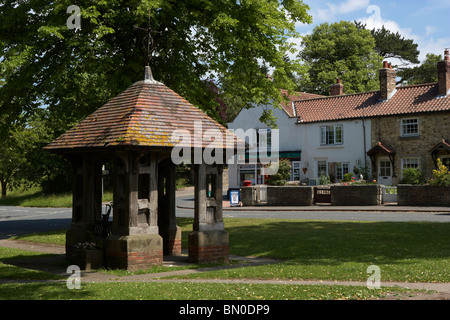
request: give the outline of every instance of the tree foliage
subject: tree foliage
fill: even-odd
[[[438,82],[437,63],[442,60],[442,55],[428,54],[427,53],[425,61],[421,65],[410,68],[406,68],[398,71],[397,74],[401,78],[401,82],[406,85],[411,85]]]
[[[153,55],[150,63],[155,79],[162,82],[219,121],[220,112],[224,102],[237,100],[243,107],[250,107],[254,103],[281,102],[283,98],[273,82],[268,80],[259,67],[263,62],[285,74],[295,63],[283,59],[286,54],[295,50],[287,39],[298,36],[295,27],[296,22],[310,23],[309,7],[299,0],[139,0],[125,1],[61,0],[57,1],[35,0],[20,1],[5,0],[0,7],[0,136],[4,145],[11,146],[11,129],[16,126],[25,129],[35,114],[40,114],[46,133],[36,146],[36,150],[64,132],[132,84],[142,79],[147,62],[147,29],[151,30],[153,41]],[[67,172],[63,165],[44,153],[27,153],[27,166],[34,169],[45,179],[64,181]],[[80,28],[69,29],[67,22],[74,17],[66,10],[75,3],[80,9]],[[262,120],[270,122],[274,118],[269,113]],[[39,113],[45,108],[45,116]],[[8,159],[18,158],[11,154]]]
[[[274,85],[260,71],[259,64],[262,60],[272,67],[289,70],[289,63],[282,59],[287,52],[293,49],[286,40],[296,35],[295,22],[311,22],[307,6],[298,0],[244,0],[240,1],[224,0],[191,0],[77,1],[81,14],[81,29],[70,30],[66,25],[69,15],[66,10],[74,1],[64,0],[58,1],[32,0],[21,2],[7,0],[0,8],[1,77],[7,81],[0,91],[1,114],[6,115],[12,123],[22,113],[32,113],[40,104],[48,105],[51,117],[62,131],[94,110],[134,82],[142,79],[146,63],[145,40],[147,33],[136,27],[147,28],[150,14],[150,24],[154,41],[154,52],[151,64],[155,77],[207,112],[215,107],[215,99],[204,93],[208,85],[204,80],[213,74],[221,82],[226,80],[229,84],[227,95],[238,95],[244,104],[281,99]]]
[[[394,33],[383,26],[381,29],[372,29],[371,33],[375,40],[376,44],[376,49],[379,53],[384,59],[389,58],[397,58],[403,60],[405,64],[415,64],[419,63],[418,57],[419,55],[418,44],[414,43],[414,40],[410,39],[406,39],[405,37],[401,36],[399,32]],[[356,21],[355,22],[356,27],[361,30],[366,29],[366,25]]]
[[[345,93],[355,93],[379,89],[378,73],[379,65],[379,57],[374,49],[375,47],[375,41],[369,30],[359,29],[351,22],[342,21],[338,23],[324,23],[316,27],[311,34],[304,37],[302,44],[304,48],[299,55],[308,69],[308,75],[302,80],[302,84],[303,91],[326,95],[330,95],[330,86],[336,82],[336,78],[343,80]]]

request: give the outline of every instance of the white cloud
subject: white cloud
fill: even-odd
[[[336,15],[346,14],[367,8],[370,4],[370,0],[348,0],[337,4],[328,2],[324,5],[328,8],[319,8],[314,10],[313,14],[314,20],[318,19],[320,21],[326,21],[335,20]]]
[[[437,30],[437,28],[433,26],[427,26],[425,27],[426,31],[426,36],[428,36],[436,32]]]
[[[418,50],[420,51],[419,58],[420,61],[424,61],[427,53],[443,54],[443,48],[449,46],[450,42],[450,38],[443,38],[435,39],[430,36],[439,30],[435,27],[429,25],[425,27],[423,36],[414,33],[411,28],[403,28],[395,21],[382,18],[382,10],[377,6],[369,6],[367,9],[367,13],[371,13],[372,15],[368,17],[364,17],[356,20],[367,25],[367,29],[371,30],[375,28],[378,29],[383,26],[392,32],[398,33],[407,39],[411,39],[418,44]]]

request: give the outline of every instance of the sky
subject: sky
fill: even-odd
[[[393,32],[398,32],[407,39],[413,39],[417,45],[420,52],[419,59],[422,63],[428,53],[443,55],[445,48],[450,48],[450,0],[353,0],[302,0],[305,4],[309,5],[310,9],[309,13],[313,18],[313,24],[305,24],[297,23],[296,30],[303,35],[310,34],[316,25],[326,22],[331,23],[338,22],[342,20],[349,21],[360,21],[367,25],[367,29],[380,28],[383,26]],[[302,39],[292,39],[295,43],[300,44]]]

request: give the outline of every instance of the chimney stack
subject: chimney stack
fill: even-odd
[[[439,95],[441,95],[446,96],[450,89],[450,58],[449,49],[446,49],[444,53],[444,60],[438,62],[438,75]]]
[[[385,101],[389,99],[396,88],[396,71],[391,67],[393,66],[386,61],[383,61],[383,67],[384,68],[380,69],[379,75],[380,83],[380,96],[381,100]]]
[[[341,82],[341,79],[337,78],[336,82],[337,83],[330,86],[331,96],[334,96],[343,95],[343,90],[344,86]]]

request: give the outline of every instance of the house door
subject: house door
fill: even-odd
[[[392,185],[392,166],[390,160],[387,158],[380,158],[379,162],[378,171],[378,183],[381,184],[389,186]]]

